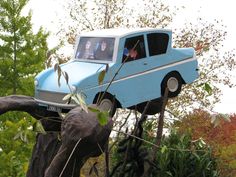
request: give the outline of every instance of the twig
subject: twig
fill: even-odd
[[[128,119],[129,118],[131,114],[131,109],[125,120],[123,124],[120,126],[118,131],[116,132],[118,132],[117,136],[118,138],[121,132],[121,130],[126,123],[127,123]],[[110,152],[113,147],[119,140],[117,137],[117,140],[110,146],[109,151]]]
[[[164,117],[165,108],[167,104],[168,100],[168,95],[169,89],[166,87],[165,89],[163,101],[161,111],[159,117],[158,126],[156,136],[155,142],[155,146],[153,146],[152,151],[152,158],[151,162],[154,163],[156,159],[156,157],[157,151],[160,146],[163,133]],[[151,169],[151,165],[149,164],[145,170],[144,175],[143,173],[142,177],[150,176],[149,175]]]
[[[125,169],[127,163],[128,155],[129,150],[133,140],[132,138],[128,143],[127,148],[125,152],[125,155],[123,163],[119,174],[118,177],[122,177],[124,175]]]
[[[136,136],[129,133],[123,132],[119,132],[121,133],[129,136],[144,142],[153,146],[159,149],[162,147],[158,146],[155,144],[151,142]],[[176,151],[187,152],[194,152],[192,151],[199,152],[207,152],[204,150],[199,150],[185,149],[181,149],[169,148],[168,146],[168,150]],[[111,130],[117,132],[119,131],[116,130]]]
[[[165,107],[166,107],[168,100],[168,95],[169,89],[166,87],[163,100],[162,107],[159,118],[158,127],[156,136],[156,140],[155,142],[157,146],[160,146],[163,132],[164,118]],[[155,154],[156,154],[155,150],[154,153]]]
[[[75,145],[68,159],[67,160],[67,161],[62,170],[59,176],[60,177],[62,177],[63,173],[69,162],[75,150],[82,139],[83,138],[80,138]]]

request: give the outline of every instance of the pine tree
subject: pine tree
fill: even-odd
[[[22,15],[22,11],[27,4],[29,0],[0,0],[0,96],[4,96],[14,94],[33,95],[34,79],[35,75],[43,69],[47,50],[47,41],[48,33],[44,32],[41,27],[38,32],[34,33],[32,29],[31,18],[31,11],[25,16]],[[28,168],[28,164],[34,142],[35,142],[35,133],[31,130],[34,122],[35,122],[28,114],[16,112],[12,112],[0,117],[0,177],[12,176],[17,177],[24,177]]]
[[[31,20],[31,12],[26,16],[21,15],[22,11],[26,4],[27,4],[28,0],[0,0],[0,15],[1,13],[0,22],[0,81],[1,89],[0,95],[15,94],[23,94],[32,95],[33,91],[33,79],[36,73],[42,70],[44,61],[46,56],[47,46],[46,40],[48,35],[41,29],[35,34],[33,34]]]

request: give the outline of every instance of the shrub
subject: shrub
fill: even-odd
[[[196,141],[192,141],[192,137],[188,134],[180,134],[173,130],[168,137],[164,137],[160,147],[158,148],[156,161],[153,164],[150,160],[151,150],[151,145],[143,143],[139,150],[136,149],[136,157],[132,156],[134,152],[132,153],[126,153],[126,151],[122,151],[121,153],[114,153],[112,158],[116,159],[116,164],[118,164],[127,157],[130,159],[124,168],[123,163],[116,169],[116,173],[112,176],[119,176],[122,172],[122,177],[134,177],[141,176],[137,172],[138,163],[142,162],[140,157],[144,157],[143,163],[147,163],[152,164],[152,167],[150,177],[215,177],[219,176],[216,167],[216,160],[212,156],[211,148],[207,145],[200,139]],[[134,149],[135,140],[127,142]],[[148,153],[145,159],[145,152]],[[138,156],[138,161],[134,161]],[[148,138],[150,142],[150,135]],[[119,150],[119,146],[117,149]],[[121,145],[124,146],[124,144]]]
[[[212,157],[212,153],[210,148],[205,142],[200,139],[195,141],[191,141],[191,137],[190,134],[183,134],[181,135],[175,131],[172,131],[170,135],[166,138],[165,138],[161,144],[161,147],[157,154],[157,159],[156,163],[157,165],[157,169],[153,171],[153,177],[193,177],[217,177],[218,173],[216,169],[216,160]]]
[[[236,146],[236,115],[229,116],[230,122],[224,120],[222,115],[213,115],[218,117],[220,121],[216,128],[211,122],[212,115],[204,111],[200,110],[196,110],[180,121],[175,123],[175,127],[177,127],[179,132],[184,133],[188,132],[192,134],[193,139],[197,139],[202,138],[212,147],[214,156],[219,160],[218,164],[218,168],[220,172],[220,176],[225,177],[236,177],[236,150],[235,152]]]

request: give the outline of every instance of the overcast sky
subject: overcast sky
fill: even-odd
[[[185,5],[185,9],[181,10],[176,16],[173,24],[177,26],[182,24],[186,22],[190,22],[195,21],[197,17],[201,17],[208,21],[213,22],[215,18],[220,21],[226,26],[227,36],[222,51],[230,50],[236,47],[235,43],[236,39],[236,29],[235,16],[236,18],[235,1],[233,0],[228,0],[222,1],[218,0],[167,0],[163,2],[169,3],[171,7],[175,6],[180,7]],[[48,31],[57,32],[59,27],[58,23],[60,18],[64,18],[62,6],[63,1],[59,0],[30,0],[28,7],[32,9],[33,13],[32,21],[36,30],[41,26],[47,29]],[[232,88],[224,87],[222,100],[220,104],[216,105],[215,111],[223,113],[236,113],[236,88]],[[54,45],[54,39],[50,37],[51,43],[50,45]],[[138,0],[134,1],[132,2],[137,2]]]

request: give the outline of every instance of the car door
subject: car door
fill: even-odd
[[[135,105],[146,100],[146,95],[147,87],[151,84],[149,83],[149,79],[145,74],[145,73],[149,68],[150,67],[146,61],[147,57],[147,53],[145,35],[135,35],[137,36],[127,37],[125,40],[123,48],[124,54],[123,52],[122,61],[123,65],[121,70],[119,72],[114,83],[113,84],[116,88],[116,94],[119,95],[119,100],[122,104],[123,107],[127,107],[130,106]]]
[[[159,32],[149,32],[151,33],[147,33],[147,43],[148,55],[147,62],[151,67],[150,66],[148,77],[149,77],[149,81],[151,84],[149,88],[149,92],[151,93],[149,98],[152,100],[152,99],[159,98],[161,95],[161,84],[165,76],[168,72],[169,68],[168,64],[170,63],[169,59],[171,59],[170,55],[167,55],[167,53],[169,42],[169,36],[167,33]]]

